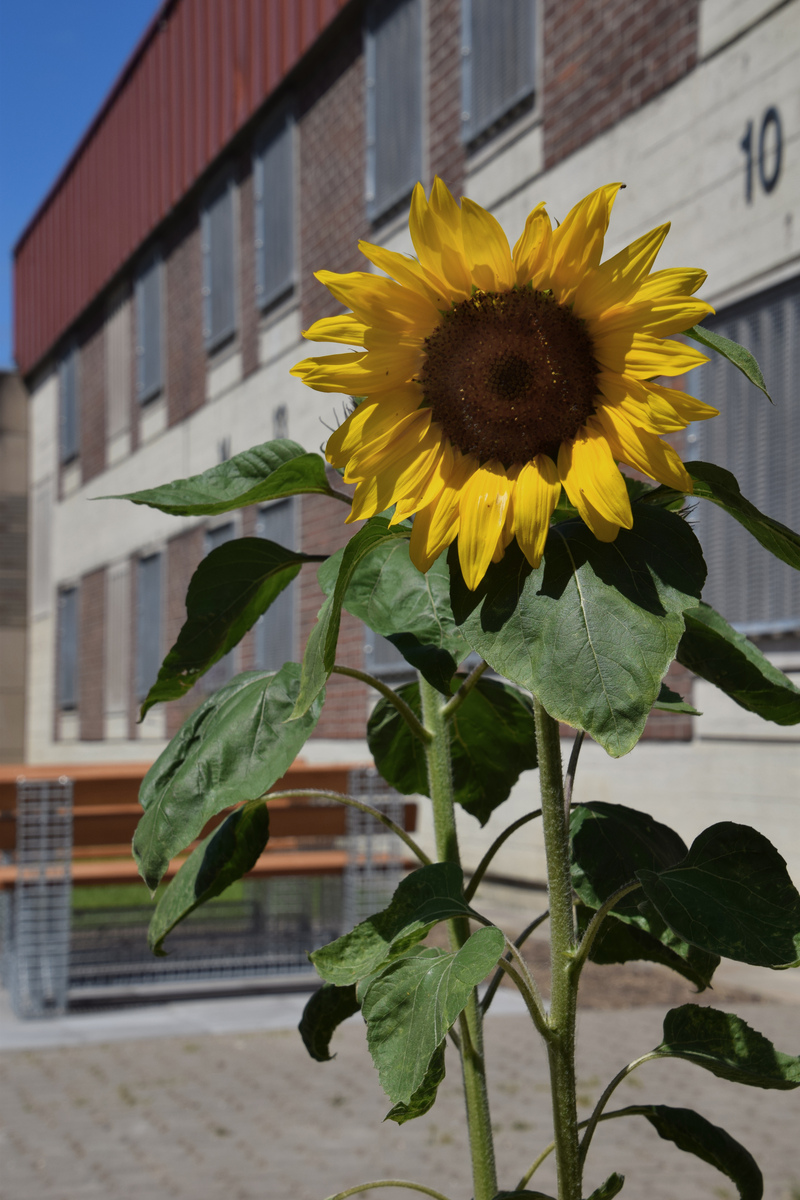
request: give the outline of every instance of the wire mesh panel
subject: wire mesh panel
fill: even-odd
[[[19,780],[17,786],[17,824],[16,859],[18,870],[9,920],[8,983],[13,1010],[21,1017],[41,1017],[65,1011],[67,1000],[71,895],[72,781],[62,777],[58,780],[36,781]]]
[[[344,921],[346,929],[350,929],[376,912],[387,906],[404,873],[402,841],[376,818],[355,808],[347,807],[348,860],[344,883]],[[404,823],[404,797],[388,786],[374,768],[360,768],[349,772],[348,790],[350,795],[367,803],[382,812],[402,828]]]

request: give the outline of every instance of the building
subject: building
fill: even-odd
[[[702,394],[722,400],[723,416],[691,435],[687,452],[731,465],[752,501],[795,528],[800,527],[800,418],[791,386],[800,363],[800,2],[793,0],[321,0],[300,5],[287,0],[166,0],[88,131],[16,247],[16,357],[30,394],[32,542],[26,756],[33,762],[154,758],[201,696],[233,671],[300,657],[321,599],[312,568],[304,568],[285,604],[187,697],[137,722],[137,708],[182,623],[187,580],[206,551],[231,537],[261,533],[310,552],[333,550],[345,537],[338,505],[310,496],[213,520],[177,520],[150,509],[97,499],[194,474],[253,444],[284,435],[316,449],[337,419],[335,404],[289,377],[288,367],[311,351],[300,330],[337,308],[312,272],[366,269],[356,245],[359,237],[408,251],[407,202],[413,182],[441,175],[450,188],[490,208],[512,236],[540,198],[556,216],[603,181],[625,180],[606,246],[609,253],[666,219],[674,223],[658,265],[703,265],[710,275],[703,295],[718,308],[715,325],[755,349],[777,402],[774,413],[755,390],[744,391],[724,363],[706,369]],[[716,815],[754,822],[782,846],[791,820],[800,857],[796,810],[800,765],[796,732],[762,724],[699,683],[694,695],[704,721],[665,722],[619,767],[588,746],[581,769],[587,791],[666,813],[680,800],[690,835]],[[800,670],[800,583],[723,517],[700,512],[699,528],[715,572],[711,601],[769,647],[781,667]],[[362,758],[367,691],[353,680],[336,678],[308,758]],[[392,673],[392,659],[347,618],[340,643],[343,660]],[[505,873],[528,876],[537,868],[509,856]]]
[[[2,371],[0,375],[0,665],[0,762],[20,762],[24,756],[25,660],[27,601],[27,429],[27,394],[17,373]]]

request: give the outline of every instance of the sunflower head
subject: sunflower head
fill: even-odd
[[[598,540],[613,541],[620,527],[631,528],[632,512],[619,461],[679,490],[691,493],[692,482],[674,448],[660,437],[718,412],[680,391],[651,382],[657,376],[679,376],[708,360],[704,355],[670,338],[714,311],[694,295],[706,273],[690,269],[651,270],[669,226],[660,226],[602,263],[603,242],[619,184],[603,186],[578,203],[554,230],[542,203],[531,212],[513,251],[495,217],[466,198],[459,205],[438,178],[428,199],[418,183],[411,202],[410,227],[416,259],[361,242],[363,255],[380,271],[316,275],[350,312],[316,322],[304,335],[312,340],[338,342],[362,349],[302,360],[291,371],[317,390],[360,394],[366,398],[328,440],[325,456],[356,486],[349,520],[361,520],[394,506],[393,523],[414,515],[409,553],[422,572],[456,539],[464,579],[473,590],[514,537],[532,566],[538,566],[561,487]]]

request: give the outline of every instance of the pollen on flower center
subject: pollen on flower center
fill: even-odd
[[[573,438],[595,409],[598,393],[596,379],[598,368],[584,323],[548,293],[525,289],[494,293],[476,291],[469,299],[456,303],[425,342],[424,362],[419,377],[425,397],[444,433],[462,452],[474,454],[481,462],[497,459],[507,468],[546,452],[555,458],[560,442]]]

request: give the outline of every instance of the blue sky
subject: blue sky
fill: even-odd
[[[157,9],[160,0],[0,0],[0,369],[12,367],[12,250],[15,242],[58,175]]]

